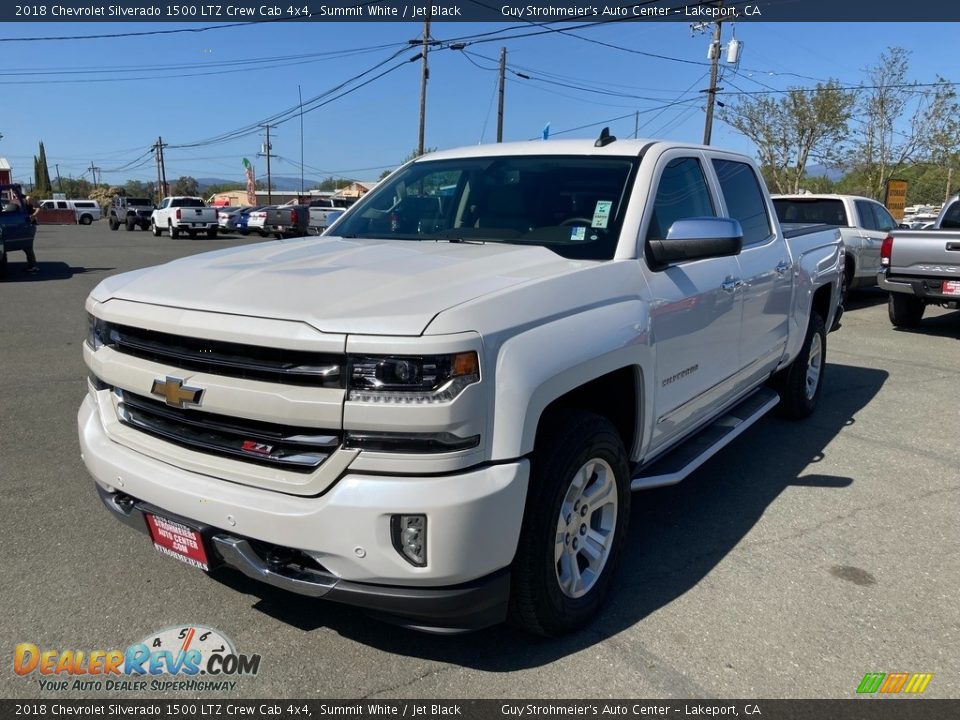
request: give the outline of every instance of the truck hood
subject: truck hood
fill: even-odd
[[[118,275],[102,282],[92,293],[98,302],[112,298],[187,309],[305,322],[326,333],[420,335],[438,313],[464,302],[520,284],[569,271],[593,262],[567,260],[540,246],[413,241],[349,240],[338,238],[300,239],[233,248],[187,257],[166,264]]]

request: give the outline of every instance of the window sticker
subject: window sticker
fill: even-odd
[[[592,220],[591,227],[594,228],[603,229],[607,228],[610,217],[610,214],[612,206],[612,201],[598,201],[596,204]]]
[[[577,227],[571,227],[570,238],[573,241],[583,241],[586,236],[586,228],[582,226]]]

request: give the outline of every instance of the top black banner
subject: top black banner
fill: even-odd
[[[960,22],[960,4],[941,0],[816,0],[754,0],[750,2],[735,0],[679,3],[668,0],[651,0],[644,2],[612,1],[608,3],[595,3],[572,0],[555,0],[548,2],[509,3],[496,0],[438,0],[433,2],[398,0],[327,0],[323,3],[306,0],[277,0],[265,3],[247,0],[236,2],[199,2],[185,0],[175,3],[113,0],[62,0],[52,2],[42,1],[29,3],[3,3],[0,9],[0,22],[183,22],[208,24],[250,22],[419,22],[429,19],[434,22],[504,22],[537,24],[617,22],[672,22],[699,23],[719,20],[734,22]]]

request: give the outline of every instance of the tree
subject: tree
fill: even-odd
[[[174,184],[171,193],[172,195],[183,196],[199,196],[199,187],[196,179],[189,176],[181,176]]]
[[[149,183],[132,179],[125,182],[122,189],[122,194],[127,197],[150,198],[153,196],[153,183]]]
[[[857,107],[857,115],[865,119],[849,149],[848,166],[861,177],[864,194],[879,199],[884,197],[887,180],[897,175],[913,161],[928,160],[933,163],[944,163],[960,149],[958,107],[954,87],[940,76],[931,87],[921,87],[916,81],[908,81],[909,52],[903,48],[893,46],[882,52],[876,65],[865,69],[867,82]]]
[[[41,193],[45,196],[49,196],[52,192],[52,186],[49,174],[43,141],[39,141],[39,155],[37,161],[38,165],[37,180],[37,192]]]
[[[792,87],[782,98],[768,95],[745,97],[736,104],[728,105],[721,113],[721,119],[752,140],[757,147],[759,161],[770,184],[776,192],[796,192],[800,189],[808,161],[813,160],[826,165],[833,165],[839,158],[837,149],[846,139],[855,98],[853,94],[842,89],[836,79],[819,84],[811,90]]]

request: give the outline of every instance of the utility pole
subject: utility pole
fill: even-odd
[[[949,201],[951,194],[952,184],[953,168],[949,166],[946,188],[945,199],[944,204],[946,205]]]
[[[301,87],[298,83],[298,95],[300,106],[300,171],[301,176],[300,191],[300,202],[303,202],[304,188],[304,155],[303,132],[303,108]]]
[[[94,165],[92,160],[89,169],[90,169],[94,188],[95,191],[98,185],[97,178],[97,173],[100,168]]]
[[[272,145],[270,141],[270,130],[271,126],[268,124],[263,125],[266,132],[266,139],[263,145],[263,151],[257,155],[266,157],[268,204],[272,204],[272,182],[271,169]]]
[[[163,197],[161,169],[161,161],[159,149],[159,137],[158,142],[154,144],[153,149],[155,153],[157,176],[157,180],[155,192],[155,200],[158,204]]]
[[[425,137],[425,124],[426,102],[427,83],[429,75],[428,58],[430,31],[432,12],[432,6],[428,6],[428,12],[427,17],[424,22],[421,57],[422,62],[421,73],[420,102],[419,130],[418,139],[418,156],[424,155]]]
[[[710,145],[712,132],[712,126],[717,89],[718,68],[721,51],[721,40],[722,22],[719,15],[714,22],[714,30],[710,53],[711,58],[710,85],[707,91],[707,102],[703,141],[703,145]],[[722,2],[717,6],[722,9]]]
[[[635,124],[634,139],[638,139],[639,127],[639,111],[635,111]]]
[[[499,66],[499,84],[497,136],[497,142],[501,143],[503,139],[504,98],[505,92],[506,68],[506,58],[507,50],[503,46],[500,51]]]
[[[59,167],[58,162],[55,166],[57,176],[58,184],[58,192],[62,193],[62,184],[61,177],[59,171]],[[948,182],[948,186],[949,188],[949,184]]]
[[[165,145],[162,141],[162,137],[158,136],[157,142],[155,145],[158,168],[158,179],[159,195],[160,199],[168,195],[168,189],[165,171],[165,162],[163,152]]]

